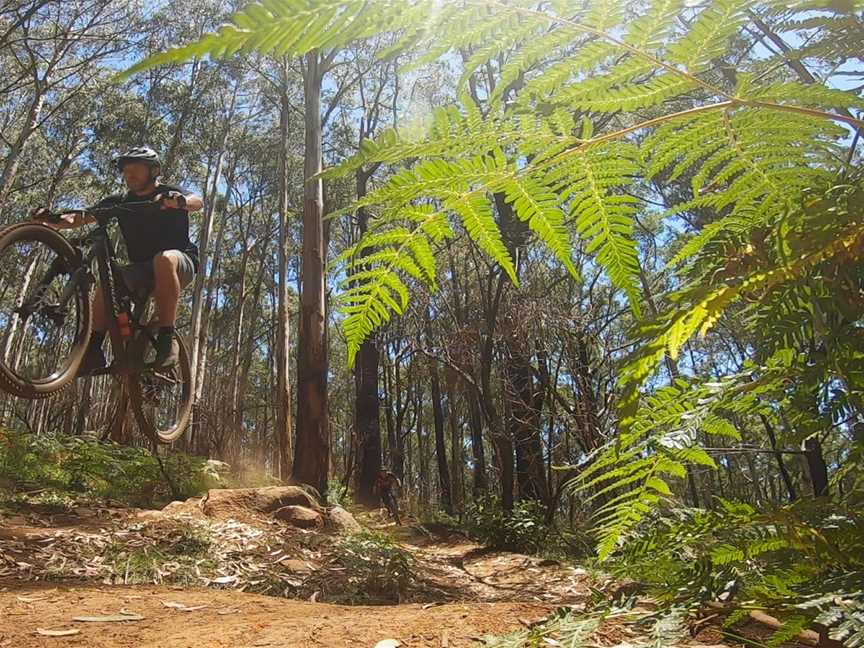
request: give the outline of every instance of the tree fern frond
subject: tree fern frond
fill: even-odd
[[[728,48],[731,37],[737,33],[749,19],[747,13],[753,0],[715,0],[703,9],[696,20],[690,25],[685,36],[670,46],[667,55],[669,60],[682,65],[690,73],[702,72],[716,59],[722,56]]]
[[[550,172],[544,180],[547,185],[557,189],[562,200],[567,202],[578,234],[586,243],[586,251],[595,254],[598,262],[607,272],[613,283],[625,292],[635,313],[640,313],[638,284],[639,262],[633,232],[633,220],[638,200],[630,196],[614,193],[615,189],[629,184],[638,171],[637,159],[638,150],[623,143],[604,147],[591,147],[576,151],[567,163]]]
[[[739,437],[738,433],[722,413],[728,405],[748,398],[745,389],[753,389],[754,382],[745,375],[730,377],[719,383],[690,383],[680,379],[646,397],[634,420],[622,433],[616,442],[607,445],[593,463],[581,471],[580,475],[567,486],[568,492],[578,491],[590,499],[603,498],[603,503],[594,520],[599,552],[604,558],[615,550],[627,535],[665,499],[675,497],[670,480],[686,479],[688,464],[716,468],[711,456],[698,445],[697,431],[712,435]],[[750,399],[746,407],[753,406]]]
[[[457,84],[457,92],[462,92],[471,76],[479,69],[489,61],[503,55],[509,50],[525,41],[529,41],[538,36],[538,29],[546,29],[546,20],[540,23],[536,20],[521,20],[514,14],[501,13],[496,16],[491,10],[488,18],[480,22],[484,27],[476,39],[483,44],[474,51],[464,64],[462,74]],[[463,42],[459,44],[464,48],[467,44]]]
[[[632,21],[629,25],[623,40],[634,47],[651,51],[658,50],[674,29],[676,19],[684,6],[683,0],[660,0],[650,4],[646,13]]]
[[[604,41],[596,40],[587,43],[574,54],[559,62],[554,63],[544,69],[543,73],[526,81],[526,83],[517,100],[520,108],[529,109],[538,100],[546,100],[557,103],[558,93],[572,81],[589,71],[610,60],[618,52],[613,45]]]
[[[635,353],[621,370],[621,381],[623,388],[621,403],[622,426],[631,426],[639,397],[638,388],[657,368],[667,354],[672,358],[676,358],[683,344],[698,331],[703,335],[712,328],[727,307],[745,295],[770,291],[783,284],[798,279],[816,265],[839,254],[843,254],[864,239],[864,228],[860,225],[853,225],[840,235],[820,247],[802,254],[785,264],[752,273],[733,283],[722,285],[706,293],[700,288],[696,293],[699,297],[694,300],[689,308],[681,308],[664,324],[662,331]]]
[[[836,158],[835,140],[841,136],[842,129],[827,123],[817,122],[802,115],[788,115],[760,109],[748,109],[705,114],[664,125],[642,143],[649,174],[657,176],[670,170],[667,176],[673,179],[696,167],[690,183],[694,198],[675,207],[672,212],[697,208],[713,210],[720,213],[729,209],[729,215],[706,227],[677,254],[671,263],[675,265],[697,253],[720,232],[746,224],[751,228],[767,222],[788,211],[806,188],[828,177]]]
[[[530,229],[545,243],[575,279],[579,276],[571,258],[571,245],[568,231],[564,227],[565,214],[558,207],[559,197],[530,177],[515,175],[501,183],[490,186],[491,191],[503,191],[506,201],[512,204],[519,219],[528,223]]]
[[[494,105],[499,104],[505,91],[523,75],[527,73],[537,64],[549,58],[550,53],[572,44],[573,36],[567,29],[554,28],[545,33],[537,34],[518,48],[515,54],[505,63],[500,72],[499,80],[490,96],[490,102]]]
[[[232,16],[232,24],[221,27],[216,33],[208,34],[192,44],[175,47],[147,58],[125,71],[124,77],[155,66],[205,57],[224,58],[238,53],[255,51],[278,56],[289,55],[300,56],[315,48],[339,46],[375,32],[394,12],[394,5],[387,0],[370,4],[357,0],[267,0],[261,3],[252,3]]]
[[[789,103],[806,106],[840,108],[856,108],[864,111],[864,99],[852,92],[827,87],[818,83],[807,84],[796,82],[788,81],[769,85],[762,87],[747,87],[742,96],[747,99],[753,99],[778,103]]]
[[[495,221],[491,205],[484,193],[476,192],[468,194],[462,194],[446,200],[444,204],[459,215],[467,233],[478,246],[502,267],[514,285],[518,285],[518,280],[512,259],[503,241],[501,232]]]
[[[626,84],[622,86],[602,89],[593,89],[576,86],[566,96],[569,103],[585,111],[602,112],[632,111],[657,105],[671,98],[685,93],[696,88],[696,83],[679,76],[666,73],[658,75],[639,84]]]
[[[351,367],[363,340],[374,330],[390,320],[391,313],[402,314],[409,301],[408,288],[400,275],[420,281],[432,290],[436,290],[436,262],[429,241],[440,242],[455,235],[446,218],[446,212],[439,211],[426,204],[400,210],[396,213],[414,227],[397,227],[390,229],[381,226],[381,221],[388,224],[394,216],[386,214],[380,219],[373,222],[366,235],[337,260],[349,262],[341,285],[346,287],[338,296],[345,317],[341,325],[348,347],[348,360]]]

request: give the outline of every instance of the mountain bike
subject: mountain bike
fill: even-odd
[[[388,490],[382,495],[382,499],[385,506],[391,519],[395,520],[396,524],[401,526],[401,522],[398,507],[398,502],[394,493]]]
[[[144,201],[78,210],[93,217],[96,223],[80,236],[68,238],[44,223],[60,221],[62,214],[52,214],[40,220],[11,225],[0,232],[0,388],[17,397],[37,400],[57,394],[73,383],[90,340],[92,321],[90,292],[97,280],[103,291],[111,359],[108,366],[87,376],[111,376],[112,402],[96,404],[115,410],[107,418],[125,417],[127,402],[131,407],[140,431],[154,442],[170,443],[178,438],[188,426],[192,409],[190,356],[182,339],[175,333],[180,360],[169,369],[153,367],[158,324],[147,320],[150,292],[135,294],[124,283],[109,230],[120,215],[154,208],[154,202]]]

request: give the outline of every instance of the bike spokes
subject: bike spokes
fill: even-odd
[[[0,342],[0,359],[6,367],[24,381],[36,383],[51,381],[68,368],[75,348],[86,334],[84,316],[86,294],[68,264],[55,250],[39,240],[24,239],[8,243],[0,253],[0,329],[3,333]]]
[[[138,421],[144,432],[156,440],[168,443],[180,436],[187,426],[191,411],[191,373],[188,354],[181,340],[176,338],[179,349],[179,358],[177,364],[169,368],[154,368],[152,364],[155,358],[152,335],[142,332],[136,341],[135,348],[136,361],[142,363],[143,369],[135,375],[132,382],[130,394],[139,411]]]

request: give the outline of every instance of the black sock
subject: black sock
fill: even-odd
[[[159,331],[159,336],[169,336],[173,337],[175,332],[175,328],[172,324],[171,326],[160,326]]]
[[[90,346],[101,347],[103,343],[106,336],[106,331],[95,331],[95,330],[91,332]]]

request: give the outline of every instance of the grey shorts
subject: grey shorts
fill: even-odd
[[[152,259],[151,261],[131,263],[120,268],[124,280],[129,290],[138,295],[143,295],[151,292],[154,286],[154,273]],[[191,283],[195,274],[195,267],[190,257],[182,251],[176,250],[167,250],[160,253],[166,256],[170,256],[176,260],[181,289]]]

